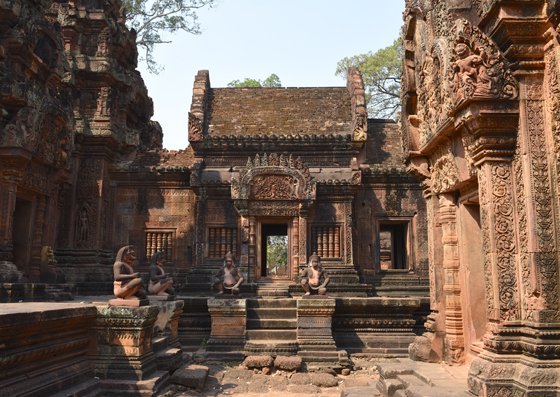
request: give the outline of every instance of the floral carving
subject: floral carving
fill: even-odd
[[[432,183],[432,191],[436,194],[452,189],[459,181],[459,175],[452,149],[452,141],[447,140],[437,148],[434,152],[432,159],[431,177]]]
[[[260,175],[253,179],[252,194],[253,199],[292,199],[297,198],[297,192],[298,182],[292,176],[276,175],[272,175],[268,176]]]
[[[494,219],[493,225],[497,255],[497,267],[499,286],[500,312],[500,318],[503,320],[513,320],[519,318],[519,304],[515,257],[516,251],[514,228],[513,206],[511,173],[509,164],[503,163],[496,163],[491,166],[492,177],[492,208]]]
[[[518,95],[518,86],[517,82],[506,65],[497,46],[492,42],[478,28],[472,26],[467,20],[458,20],[453,29],[454,45],[450,62],[451,67],[448,79],[451,90],[451,96],[455,107],[470,98],[509,99],[516,99]]]
[[[188,114],[188,135],[189,141],[193,142],[202,140],[202,126],[199,119],[192,113],[190,111]]]

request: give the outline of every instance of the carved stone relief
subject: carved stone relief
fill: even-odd
[[[450,139],[446,139],[443,143],[438,146],[431,157],[431,161],[432,165],[431,169],[432,191],[436,194],[452,189],[459,181],[459,174],[455,158],[453,152],[453,145]]]

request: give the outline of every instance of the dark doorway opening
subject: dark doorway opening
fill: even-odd
[[[261,277],[275,277],[284,278],[289,276],[288,271],[288,224],[262,224],[262,228],[261,251],[262,255],[261,260]]]
[[[407,252],[406,241],[406,224],[380,224],[380,254],[381,270],[406,269],[406,256]]]
[[[19,270],[23,272],[25,277],[29,275],[29,266],[31,251],[31,236],[30,236],[33,205],[31,201],[17,198],[13,217],[12,239],[13,247],[13,262]]]

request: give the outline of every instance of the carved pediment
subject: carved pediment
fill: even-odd
[[[519,91],[517,83],[496,44],[491,41],[483,32],[465,20],[458,20],[451,32],[452,42],[452,50],[450,54],[450,63],[451,67],[448,76],[451,97],[456,108],[469,99],[517,99]]]
[[[299,204],[309,203],[315,200],[316,190],[316,181],[311,178],[307,166],[299,159],[293,160],[291,156],[286,157],[273,154],[269,156],[257,156],[253,159],[249,159],[246,167],[240,170],[239,177],[231,180],[231,197],[243,208],[248,207],[240,203],[249,201],[256,202],[268,202],[267,207],[276,203],[284,208],[287,202],[293,202],[296,207],[288,206],[292,208],[299,208]]]

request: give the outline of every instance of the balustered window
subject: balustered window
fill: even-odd
[[[162,251],[165,255],[165,260],[168,262],[172,262],[173,249],[174,235],[174,231],[148,230],[145,233],[145,257],[147,261],[151,261],[152,256],[157,252]]]
[[[340,235],[341,226],[329,226],[325,227],[311,227],[311,253],[316,252],[320,258],[341,258]]]
[[[208,252],[207,257],[212,258],[223,258],[230,251],[236,259],[237,258],[238,248],[237,240],[238,234],[237,228],[217,228],[213,227],[208,229]]]

